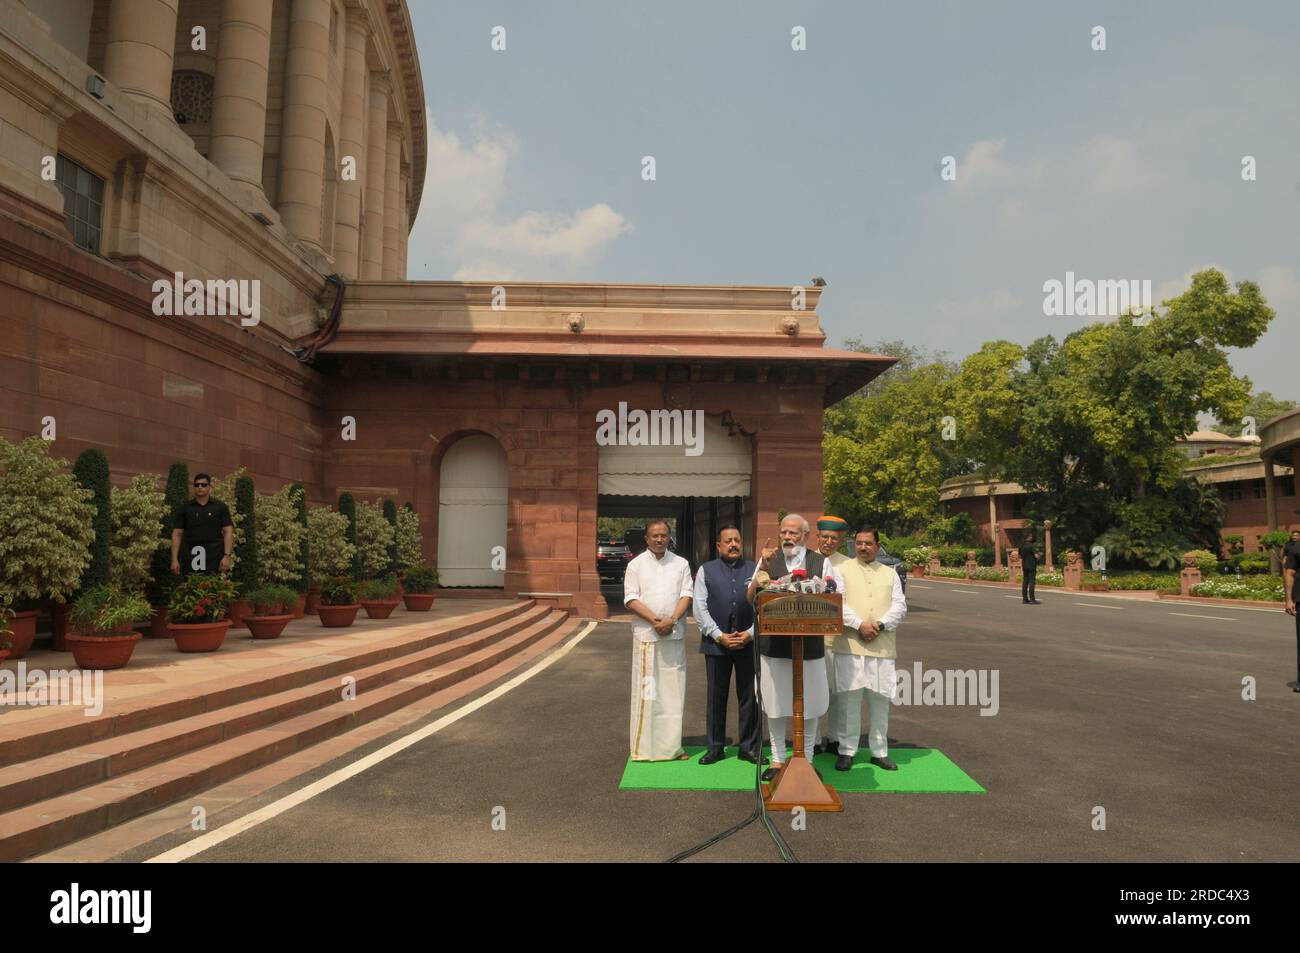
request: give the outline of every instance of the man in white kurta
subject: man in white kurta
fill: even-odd
[[[647,525],[647,549],[627,564],[624,580],[624,604],[632,613],[633,655],[630,735],[631,760],[652,761],[686,759],[681,743],[686,680],[685,617],[691,602],[693,582],[688,561],[668,551],[669,529],[665,522],[655,521]]]
[[[771,780],[785,761],[786,741],[794,712],[793,691],[792,639],[760,636],[760,661],[759,684],[763,709],[768,719],[772,767],[762,775],[765,780]],[[797,569],[804,569],[810,575],[823,575],[834,579],[838,590],[843,592],[844,578],[819,552],[810,552],[803,546],[810,527],[802,516],[792,514],[785,517],[779,525],[780,548],[765,546],[760,564],[750,585],[750,597],[770,579],[779,579]],[[804,757],[812,760],[818,718],[826,712],[829,704],[829,684],[823,646],[802,638],[804,665]]]
[[[864,528],[854,536],[856,558],[838,567],[845,581],[844,631],[831,645],[831,688],[836,697],[836,712],[832,729],[839,746],[835,770],[849,771],[859,746],[862,699],[865,692],[869,716],[869,744],[872,764],[887,770],[897,770],[897,766],[888,756],[888,717],[895,690],[896,629],[908,610],[897,570],[875,561],[880,548],[877,530]]]
[[[823,514],[816,522],[818,552],[837,570],[852,559],[839,551],[844,534],[849,528],[847,522],[841,518]],[[826,752],[836,753],[838,746],[833,725],[837,716],[837,699],[834,687],[833,659],[831,648],[835,637],[829,635],[825,640],[825,662],[830,690],[828,710],[821,720],[824,727],[821,742],[814,746],[814,753]]]

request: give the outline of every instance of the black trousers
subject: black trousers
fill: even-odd
[[[206,567],[202,572],[215,575],[220,574],[220,564],[224,554],[224,541],[219,541],[212,543],[194,543],[183,539],[179,555],[180,572],[181,576],[186,576],[199,571],[192,568],[195,548],[202,547],[205,552],[205,563]]]
[[[1297,683],[1300,683],[1300,610],[1297,610],[1296,621],[1297,656]]]
[[[1022,599],[1027,600],[1035,600],[1036,571],[1036,567],[1032,570],[1022,571]]]
[[[739,708],[740,732],[738,744],[740,751],[758,754],[761,749],[761,723],[755,696],[755,684],[752,646],[746,646],[744,650],[723,655],[706,654],[707,690],[707,746],[710,751],[720,751],[725,747],[727,718],[731,679],[734,670]]]

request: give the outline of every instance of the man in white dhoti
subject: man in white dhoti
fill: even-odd
[[[637,617],[632,621],[633,651],[630,741],[632,761],[685,760],[688,756],[681,747],[683,709],[686,684],[685,617],[691,603],[693,582],[688,561],[668,551],[670,532],[667,522],[655,519],[646,526],[647,549],[627,564],[624,581],[624,605]]]
[[[833,640],[830,654],[833,672],[831,688],[836,698],[836,715],[832,730],[838,743],[837,772],[851,769],[860,740],[862,695],[865,689],[869,718],[870,763],[886,770],[897,770],[897,766],[888,756],[888,717],[895,690],[896,629],[908,610],[897,570],[875,561],[880,548],[878,531],[871,527],[858,530],[854,539],[856,558],[839,567],[845,581],[844,632]]]
[[[763,780],[772,780],[785,761],[787,733],[794,710],[793,699],[792,638],[759,636],[760,664],[759,682],[762,705],[768,721],[772,765],[763,775]],[[804,544],[810,525],[801,515],[791,514],[782,519],[779,526],[780,548],[763,548],[762,559],[749,588],[749,598],[770,579],[780,579],[796,569],[805,569],[807,574],[834,578],[839,591],[843,591],[844,580],[837,569],[829,564],[819,552],[808,552]],[[827,711],[829,696],[827,672],[824,661],[824,642],[822,638],[805,638],[800,640],[803,646],[804,757],[812,759],[818,718]]]

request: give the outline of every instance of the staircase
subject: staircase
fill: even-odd
[[[21,731],[0,729],[0,861],[20,860],[89,836],[344,733],[499,666],[504,675],[514,656],[532,645],[560,643],[579,624],[565,612],[525,600],[434,624],[407,627],[399,634],[352,646],[299,664],[258,671],[245,677],[195,686],[190,690],[114,705],[96,718],[71,711],[24,724]]]

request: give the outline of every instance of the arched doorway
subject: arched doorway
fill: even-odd
[[[508,471],[506,452],[494,438],[480,433],[458,439],[446,452],[440,465],[438,524],[438,571],[440,585],[447,587],[505,587],[504,557],[507,531]]]

